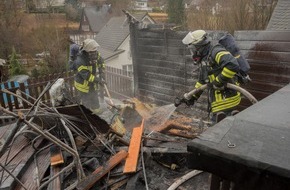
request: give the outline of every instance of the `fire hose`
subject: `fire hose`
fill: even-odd
[[[243,88],[233,84],[229,83],[228,83],[224,86],[227,88],[238,91],[239,92],[243,95],[253,104],[257,103],[258,102],[256,98],[253,95]],[[212,88],[211,84],[204,84],[204,85],[189,92],[184,94],[184,99],[188,100],[194,95],[208,88]],[[184,103],[182,99],[176,98],[175,101],[175,105],[179,106],[182,103]]]
[[[193,177],[203,172],[198,170],[194,170],[183,176],[173,183],[167,190],[174,190],[178,188],[181,184]],[[257,100],[253,95],[243,88],[233,84],[229,83],[227,83],[225,87],[230,89],[235,90],[239,92],[243,95],[253,104],[257,103],[258,102]],[[184,99],[188,100],[194,95],[208,88],[212,88],[212,85],[210,84],[204,84],[204,85],[189,92],[184,94]],[[175,105],[179,106],[181,103],[185,103],[182,101],[183,100],[178,98],[176,99],[175,100]]]

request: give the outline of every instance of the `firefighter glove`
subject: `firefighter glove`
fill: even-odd
[[[181,99],[177,97],[176,97],[174,101],[175,108],[176,107],[177,107],[183,103],[182,100],[184,99]]]
[[[224,90],[224,89],[226,85],[226,83],[220,82],[216,80],[215,79],[212,83],[214,89],[219,90]]]
[[[95,77],[94,81],[96,84],[105,85],[106,83],[104,79],[100,79],[96,77]]]
[[[196,100],[197,100],[193,95],[189,100],[184,98],[184,101],[187,106],[193,106]]]
[[[103,86],[104,85],[106,85],[106,83],[104,79],[101,79],[99,83],[99,84]]]

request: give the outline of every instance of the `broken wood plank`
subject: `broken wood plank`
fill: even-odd
[[[121,188],[119,187],[121,187],[127,183],[128,179],[127,177],[126,179],[124,179],[111,186],[112,187],[109,189],[113,190],[117,190]]]
[[[111,190],[117,187],[117,189],[120,184],[121,184],[122,187],[125,184],[122,184],[124,180],[126,184],[127,182],[128,181],[130,176],[129,175],[125,175],[121,174],[124,176],[122,176],[117,179],[112,179],[116,177],[114,177],[108,180],[110,181],[108,182],[100,188],[97,190],[105,190],[109,189]]]
[[[64,162],[64,159],[62,153],[62,152],[59,146],[53,145],[52,145],[50,149],[51,158],[50,156],[50,158],[51,166],[55,166],[61,164],[65,163]]]
[[[61,190],[62,188],[62,184],[61,186],[62,182],[61,179],[61,175],[60,175],[57,177],[49,184],[48,189],[55,190]],[[52,165],[50,168],[50,173],[51,171],[50,176],[52,177],[57,174],[61,171],[61,166],[56,165]]]
[[[79,190],[87,190],[89,189],[99,180],[113,168],[123,160],[126,158],[128,154],[129,153],[124,150],[122,150],[115,155],[103,166],[98,167],[94,172],[79,183],[76,188]]]
[[[133,130],[130,143],[128,152],[128,156],[126,159],[125,165],[124,168],[123,173],[131,173],[136,172],[137,168],[138,159],[141,145],[141,141],[144,127],[144,119],[143,119],[140,127],[137,127],[133,128]]]
[[[1,174],[3,178],[4,179],[0,185],[0,190],[12,190],[14,187],[16,182],[17,183],[22,183],[19,181],[15,181],[17,180],[15,178],[19,177],[20,173],[22,169],[23,167],[24,169],[25,164],[21,163],[20,163],[16,165],[11,165],[6,168],[6,171],[8,171],[13,175],[11,175],[8,173],[3,171],[4,168],[1,167],[6,167],[1,164],[0,171]]]

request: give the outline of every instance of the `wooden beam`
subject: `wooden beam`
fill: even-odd
[[[88,190],[99,180],[113,168],[123,160],[127,157],[128,153],[124,150],[119,151],[117,154],[110,158],[110,160],[103,166],[98,167],[94,172],[79,183],[76,188],[79,190]]]
[[[124,168],[123,173],[131,173],[136,172],[137,168],[139,154],[141,145],[141,141],[144,127],[144,119],[142,119],[142,122],[140,127],[137,127],[133,128],[131,139],[128,152],[128,156],[126,159],[125,165]]]
[[[50,182],[47,189],[60,190],[62,189],[62,184],[61,186],[62,182],[61,179],[61,175],[60,175]],[[50,170],[51,173],[50,174],[51,178],[52,177],[57,174],[61,171],[61,166],[57,165],[51,165]]]
[[[51,154],[50,158],[51,166],[55,166],[61,164],[65,163],[64,162],[64,159],[62,153],[62,152],[59,146],[53,145],[52,145],[50,149],[50,154]]]

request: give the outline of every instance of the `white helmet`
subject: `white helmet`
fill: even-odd
[[[190,32],[185,36],[183,40],[182,39],[183,44],[188,45],[190,44],[195,45],[204,45],[209,43],[209,40],[207,38],[207,33],[203,30],[195,30],[197,31]]]
[[[99,45],[95,40],[91,39],[86,39],[85,41],[84,39],[82,46],[82,50],[88,52],[92,52],[97,51],[97,50],[99,46]]]

